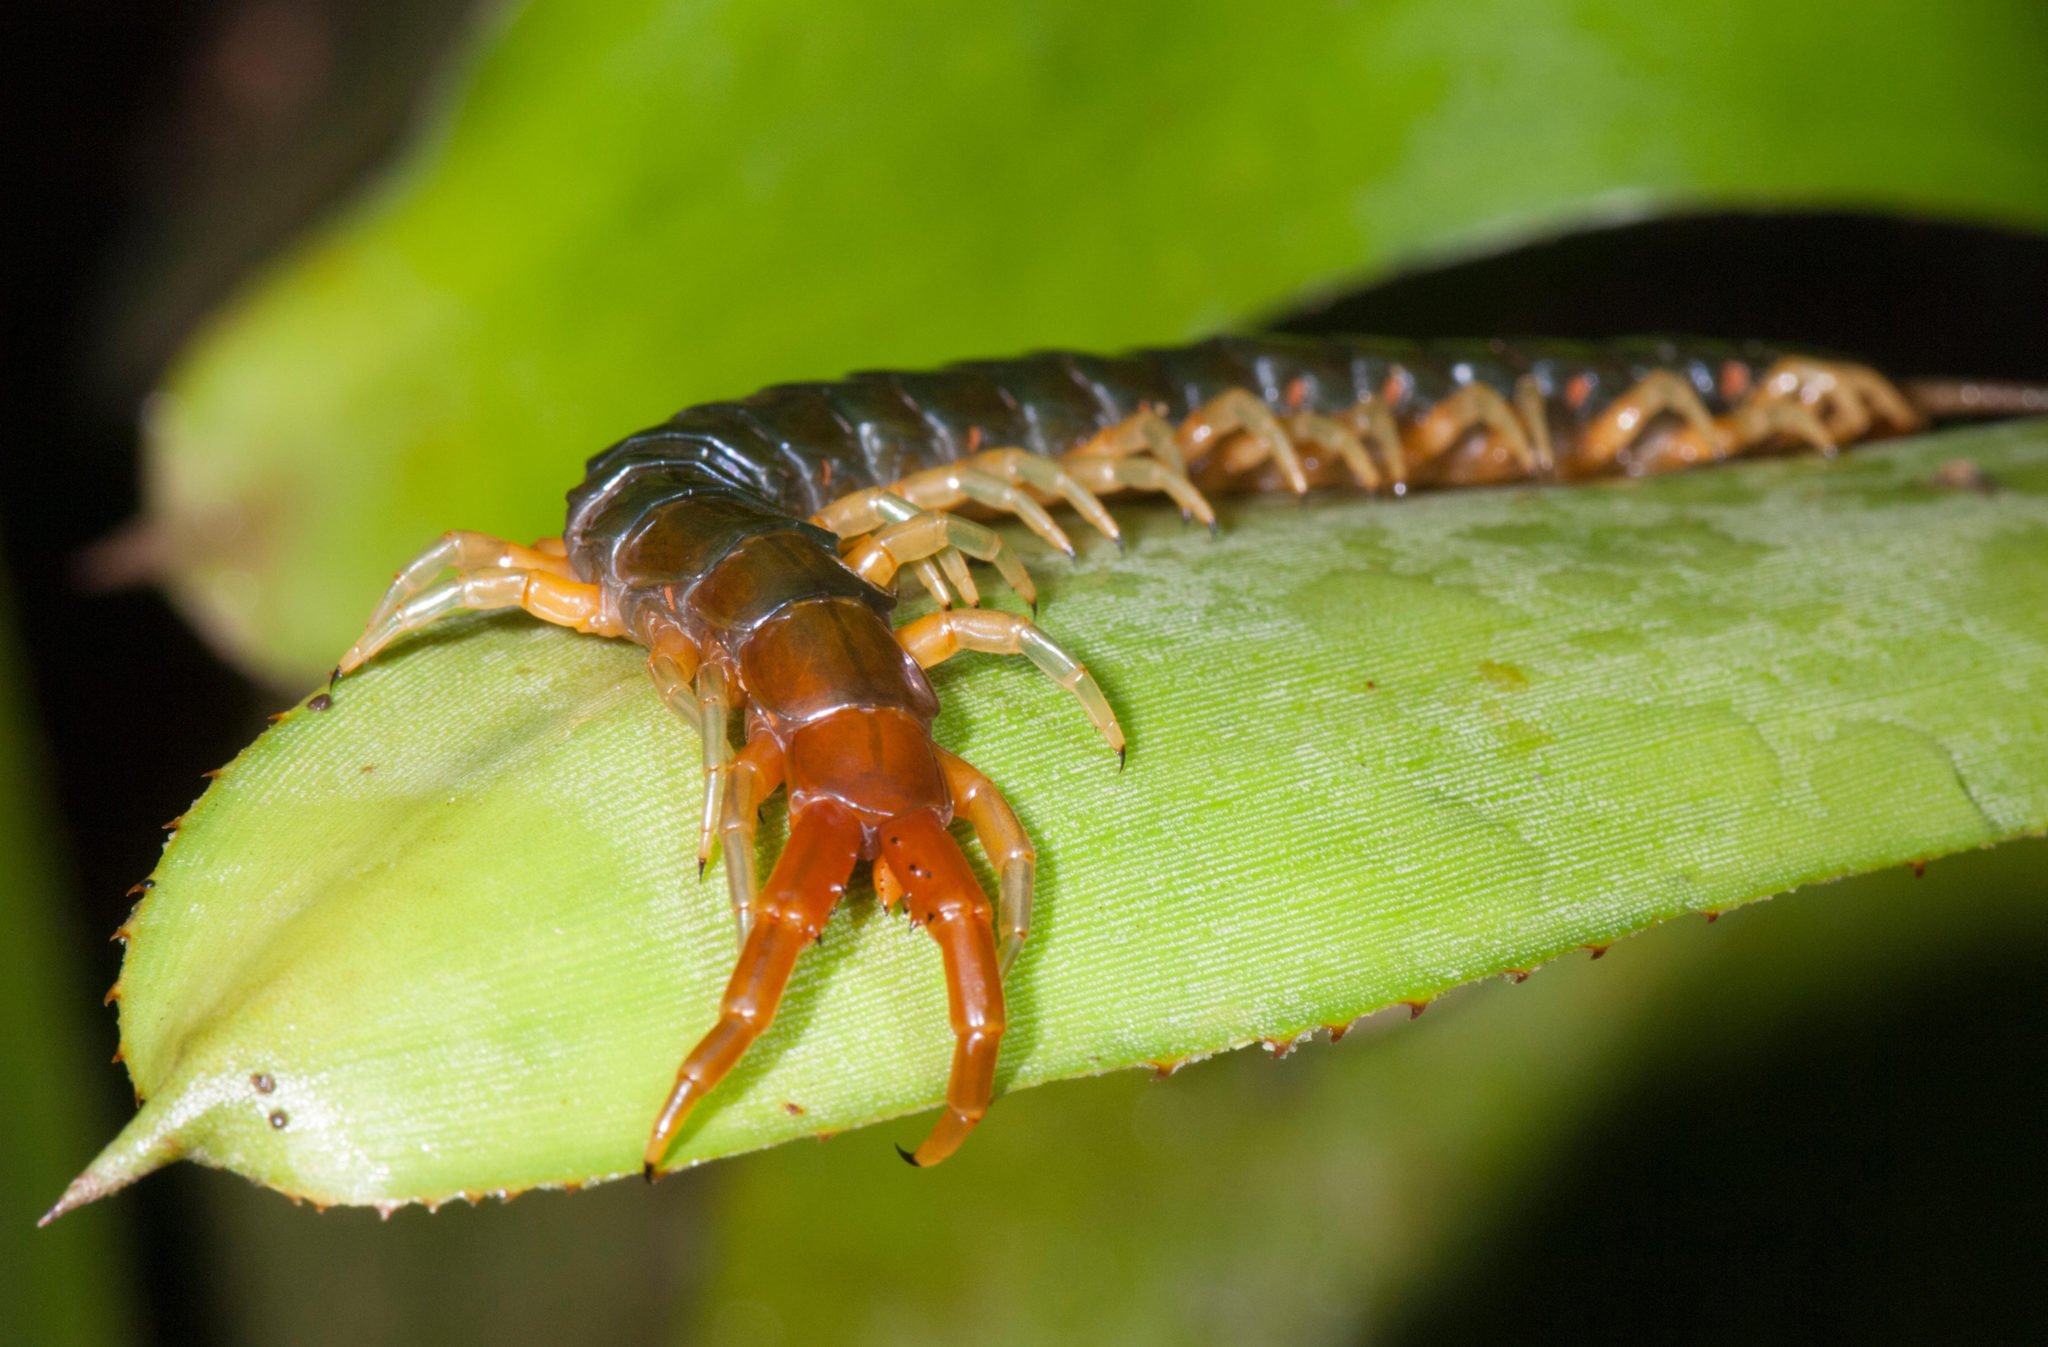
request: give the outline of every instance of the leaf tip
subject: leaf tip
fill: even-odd
[[[37,1220],[38,1229],[47,1226],[72,1211],[105,1198],[178,1158],[179,1145],[147,1107],[72,1181],[54,1205]]]
[[[98,1200],[113,1190],[94,1175],[90,1169],[74,1179],[54,1205],[37,1220],[37,1228],[44,1228],[69,1212]]]

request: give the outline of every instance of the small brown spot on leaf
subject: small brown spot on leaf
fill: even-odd
[[[807,1111],[799,1104],[792,1101],[785,1101],[782,1106],[785,1112],[791,1116],[801,1116]]]
[[[1488,682],[1505,690],[1518,691],[1527,687],[1529,680],[1522,670],[1511,664],[1486,659],[1479,661],[1477,668],[1480,676]]]
[[[276,1080],[270,1073],[258,1071],[250,1076],[249,1081],[252,1088],[260,1094],[271,1094],[276,1088]]]
[[[306,706],[309,711],[316,712],[324,712],[332,707],[333,701],[332,695],[324,691],[307,700]]]
[[[1942,464],[1929,480],[1929,485],[1939,489],[1975,492],[1986,495],[1996,494],[2001,488],[2000,484],[1969,459],[1953,459]]]
[[[289,1116],[283,1109],[272,1110],[268,1117],[269,1126],[274,1130],[284,1130],[289,1124]]]

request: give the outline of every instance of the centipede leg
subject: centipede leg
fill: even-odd
[[[1103,431],[1063,457],[1098,457],[1119,458],[1137,454],[1148,454],[1175,473],[1187,476],[1188,464],[1173,426],[1156,407],[1148,406]]]
[[[1393,495],[1404,495],[1407,489],[1408,473],[1405,448],[1395,418],[1386,403],[1376,398],[1368,397],[1339,414],[1338,419],[1349,426],[1363,444],[1378,451],[1380,464],[1390,481]]]
[[[853,570],[879,587],[889,587],[901,565],[930,557],[963,554],[991,563],[1026,603],[1036,603],[1036,589],[1027,571],[999,534],[985,526],[948,513],[920,513],[911,519],[885,527],[856,543],[841,559]],[[964,573],[951,577],[963,600],[971,606],[978,603],[979,594]]]
[[[1297,448],[1277,419],[1259,398],[1244,389],[1233,389],[1220,394],[1194,411],[1182,424],[1177,436],[1188,463],[1197,462],[1220,444],[1242,434],[1249,439],[1240,451],[1229,455],[1221,470],[1232,475],[1271,462],[1291,492],[1304,495],[1310,487]]]
[[[892,873],[904,883],[912,919],[925,929],[939,947],[944,967],[955,1046],[946,1090],[946,1112],[915,1152],[898,1152],[917,1168],[938,1164],[951,1155],[986,1113],[994,1091],[994,1070],[1007,1019],[991,908],[958,846],[933,812],[921,810],[893,817],[880,828],[881,851]]]
[[[1297,442],[1314,444],[1331,454],[1342,464],[1355,484],[1369,491],[1379,491],[1383,484],[1383,477],[1358,435],[1336,419],[1312,413],[1296,413],[1285,423],[1289,433]]]
[[[1180,508],[1184,516],[1194,518],[1213,530],[1217,524],[1213,508],[1199,489],[1183,475],[1150,457],[1132,456],[1113,458],[1089,455],[1073,455],[1064,460],[1070,471],[1093,490],[1107,494],[1127,489],[1165,494]]]
[[[850,810],[831,800],[820,800],[806,808],[794,818],[788,843],[762,890],[753,923],[721,1002],[718,1020],[682,1062],[673,1087],[657,1117],[644,1153],[645,1172],[650,1179],[656,1174],[674,1136],[696,1102],[713,1089],[771,1023],[798,957],[820,934],[842,895],[861,848],[861,826]]]
[[[903,899],[907,891],[891,869],[884,858],[877,856],[872,864],[872,877],[877,896],[887,910],[893,910]]]
[[[1001,933],[999,968],[1007,975],[1029,933],[1036,852],[1010,805],[989,779],[967,762],[941,747],[935,749],[956,813],[966,818],[998,876],[997,916]],[[876,875],[879,892],[886,873],[896,883],[884,864],[878,863]],[[895,901],[884,894],[885,903]]]
[[[1063,467],[1058,460],[1017,448],[998,448],[984,451],[968,461],[971,466],[975,466],[1016,485],[1026,486],[1047,496],[1062,498],[1104,536],[1114,540],[1120,538],[1120,531],[1109,511],[1099,498]],[[1037,530],[1057,547],[1061,542],[1041,529]],[[1061,549],[1072,557],[1072,548],[1069,544]]]
[[[754,843],[760,806],[782,784],[783,750],[772,735],[756,734],[734,758],[729,771],[721,814],[720,830],[725,870],[737,936],[742,948],[751,930],[756,895],[758,890]]]
[[[1485,431],[1502,447],[1525,477],[1538,473],[1538,462],[1527,431],[1512,407],[1492,387],[1476,383],[1465,385],[1430,408],[1411,429],[1405,441],[1408,458],[1425,465],[1447,453],[1474,431]]]
[[[1536,471],[1545,477],[1555,472],[1556,464],[1548,404],[1541,386],[1533,376],[1524,374],[1516,381],[1514,405],[1528,434]]]
[[[619,636],[625,631],[598,586],[563,578],[554,572],[523,569],[494,569],[469,572],[409,594],[371,625],[339,662],[336,673],[344,675],[354,671],[397,638],[459,610],[486,611],[520,608],[535,617],[588,634]]]
[[[1799,402],[1751,399],[1717,420],[1717,431],[1731,454],[1739,454],[1748,449],[1785,441],[1804,444],[1825,456],[1833,456],[1838,450],[1837,443],[1811,408]]]
[[[855,547],[867,535],[888,525],[906,523],[930,513],[886,488],[870,488],[844,496],[810,518],[811,522],[839,534],[843,548]],[[950,575],[956,580],[967,568],[957,554],[943,555],[928,556],[909,563],[914,574],[940,608],[950,608],[954,597],[945,576]],[[974,592],[970,577],[966,593]],[[946,568],[942,576],[941,562]]]
[[[1874,422],[1882,418],[1893,431],[1917,430],[1925,421],[1893,384],[1870,368],[1858,364],[1788,356],[1771,365],[1759,381],[1752,400],[1798,402],[1813,409],[1830,437],[1838,442],[1856,440],[1868,434]]]
[[[1658,369],[1645,376],[1606,406],[1579,437],[1574,457],[1576,468],[1604,469],[1638,441],[1652,420],[1661,414],[1674,414],[1683,418],[1695,444],[1710,457],[1723,457],[1729,449],[1711,414],[1692,385],[1671,371]]]
[[[940,465],[905,477],[890,486],[891,491],[921,508],[936,511],[950,510],[970,500],[991,510],[1010,512],[1046,541],[1070,557],[1075,554],[1071,541],[1044,508],[1017,484],[975,465],[980,456],[965,462]],[[1099,510],[1088,519],[1113,538],[1117,531],[1113,520]]]
[[[716,847],[732,754],[728,724],[734,701],[731,680],[723,666],[707,662],[697,668],[694,686],[704,774],[703,801],[700,818],[700,842],[698,860],[700,878]]]
[[[930,614],[897,629],[897,639],[922,668],[931,668],[961,651],[1025,655],[1038,669],[1075,696],[1096,729],[1122,759],[1125,749],[1125,737],[1098,684],[1082,664],[1059,647],[1041,630],[1020,616],[996,610],[966,609]]]
[[[366,630],[377,627],[413,597],[425,590],[441,572],[452,568],[464,574],[504,570],[523,570],[552,574],[571,581],[576,578],[560,548],[560,539],[542,539],[529,548],[485,534],[462,529],[445,533],[398,572],[366,623]]]

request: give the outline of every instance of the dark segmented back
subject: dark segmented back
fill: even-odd
[[[1049,350],[1008,360],[971,361],[923,373],[860,372],[840,381],[776,385],[743,400],[696,405],[592,458],[585,480],[571,494],[567,539],[580,564],[595,563],[590,539],[631,528],[634,511],[617,509],[630,498],[643,510],[678,493],[735,490],[803,518],[838,497],[993,447],[1014,447],[1057,457],[1149,406],[1176,422],[1228,389],[1246,388],[1276,412],[1309,411],[1333,415],[1375,398],[1400,419],[1415,418],[1460,389],[1477,383],[1508,399],[1525,375],[1541,389],[1563,459],[1569,457],[1572,437],[1652,370],[1669,370],[1685,380],[1713,413],[1725,412],[1780,354],[1766,345],[1647,339],[1598,344],[1490,340],[1406,341],[1384,337],[1224,336],[1182,347],[1146,349],[1115,358]]]

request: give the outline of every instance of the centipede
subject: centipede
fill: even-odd
[[[1414,492],[1650,475],[1771,452],[1825,454],[1922,428],[1934,417],[2048,412],[2048,388],[1962,379],[1895,381],[1855,361],[1752,344],[1646,339],[1598,344],[1251,335],[1105,358],[1063,351],[772,387],[744,399],[695,405],[598,453],[569,495],[562,533],[524,545],[475,532],[449,531],[400,571],[334,673],[341,680],[405,636],[457,610],[520,610],[551,624],[643,646],[656,694],[697,733],[703,747],[698,873],[721,853],[739,950],[712,1024],[688,1051],[650,1126],[643,1172],[655,1179],[687,1118],[772,1023],[801,952],[818,940],[863,863],[879,900],[927,932],[943,965],[953,1046],[942,1115],[905,1161],[927,1167],[951,1156],[989,1111],[1006,1020],[1004,984],[1029,936],[1037,851],[998,786],[932,737],[938,699],[925,671],[963,652],[1021,655],[1068,694],[1119,763],[1127,747],[1116,713],[1086,665],[1038,624],[1034,580],[1000,521],[1009,520],[1071,559],[1076,552],[1061,515],[1120,542],[1106,497],[1153,498],[1214,530],[1213,495],[1350,489],[1397,500]],[[787,796],[788,838],[763,880],[755,851],[759,812],[778,790]],[[988,567],[1032,612],[982,605],[974,564]],[[963,820],[996,875],[995,895],[984,891],[950,825]],[[936,600],[931,612],[897,625],[898,587],[913,582]]]

